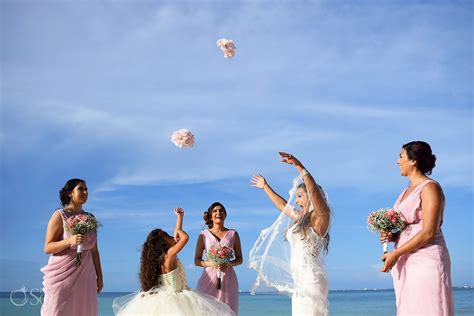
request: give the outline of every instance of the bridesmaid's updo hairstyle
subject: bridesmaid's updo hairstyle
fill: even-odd
[[[81,179],[75,178],[68,180],[62,189],[60,190],[59,195],[60,200],[63,207],[67,206],[71,201],[71,199],[70,195],[74,189],[79,183],[84,183],[85,185],[85,181]]]
[[[402,148],[406,150],[407,155],[408,159],[416,161],[416,168],[424,174],[429,175],[432,173],[432,170],[435,166],[436,156],[432,154],[431,148],[429,144],[423,141],[413,141],[403,145]]]
[[[143,245],[140,262],[140,270],[139,277],[142,290],[147,291],[155,287],[159,286],[159,278],[162,273],[161,267],[166,253],[169,247],[166,237],[169,235],[164,231],[160,229],[154,229],[148,234],[147,239]]]
[[[215,206],[221,206],[223,210],[226,217],[227,217],[227,213],[225,208],[222,203],[218,202],[214,202],[209,206],[208,210],[204,212],[203,219],[205,223],[208,227],[210,230],[213,226],[212,217],[212,212]]]

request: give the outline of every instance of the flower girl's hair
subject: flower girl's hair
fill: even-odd
[[[169,236],[166,232],[160,229],[154,229],[148,234],[147,239],[143,245],[141,255],[139,276],[142,290],[147,291],[155,287],[159,286],[159,278],[162,273],[161,266],[163,262],[165,254],[170,247],[165,237]]]

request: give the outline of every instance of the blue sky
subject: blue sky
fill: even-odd
[[[41,288],[42,275],[39,269],[48,262],[43,250],[45,228],[54,209],[59,206],[58,192],[68,178],[86,178],[91,193],[85,208],[95,213],[102,223],[99,238],[106,292],[136,290],[140,245],[152,228],[161,227],[171,232],[175,220],[170,210],[178,205],[186,209],[185,228],[192,238],[180,256],[187,268],[189,285],[194,288],[202,269],[192,266],[196,239],[203,226],[201,214],[213,201],[221,201],[228,210],[227,226],[239,230],[245,258],[262,228],[269,226],[278,214],[263,193],[249,186],[251,174],[260,173],[285,197],[296,171],[278,161],[277,151],[285,150],[298,156],[328,192],[334,215],[331,232],[331,249],[326,261],[331,289],[391,288],[391,276],[379,272],[381,247],[375,234],[368,232],[365,222],[368,212],[392,204],[407,183],[395,165],[401,145],[414,139],[429,141],[439,160],[432,176],[442,184],[447,198],[444,231],[451,257],[453,285],[473,285],[473,96],[472,2],[414,1],[408,3],[396,1],[306,1],[302,2],[260,1],[232,2],[134,1],[5,1],[1,1],[1,208],[0,291],[9,291],[20,287]],[[196,135],[196,146],[191,149],[179,149],[170,142],[171,131],[186,127]],[[221,37],[232,39],[237,46],[235,58],[227,61],[215,43]],[[237,268],[241,290],[249,290],[255,274],[244,265]]]

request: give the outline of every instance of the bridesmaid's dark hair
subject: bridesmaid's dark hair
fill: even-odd
[[[85,185],[85,181],[81,179],[75,178],[68,180],[62,189],[60,190],[59,195],[60,200],[63,207],[67,206],[71,201],[71,197],[69,196],[74,189],[79,183],[84,183]]]
[[[223,210],[226,217],[227,217],[227,213],[225,208],[223,204],[219,202],[214,202],[209,206],[208,210],[204,212],[203,219],[205,223],[208,227],[210,230],[213,226],[212,217],[212,210],[217,206],[221,206]]]
[[[306,238],[307,230],[311,225],[311,221],[310,218],[311,214],[310,212],[306,212],[303,216],[298,222],[296,227],[293,232],[293,233],[297,233],[301,232],[303,236],[302,240]],[[328,255],[329,249],[329,245],[330,239],[329,230],[324,237],[324,253]],[[297,186],[297,189],[301,189],[305,191],[307,195],[308,193],[305,183],[302,183]],[[319,185],[317,185],[319,189],[320,189],[324,199],[326,200],[326,197],[322,189]]]
[[[436,156],[432,154],[431,148],[429,144],[423,141],[413,141],[403,145],[402,148],[406,150],[407,155],[408,159],[416,161],[416,168],[424,174],[429,175],[432,173],[432,170],[435,166]]]
[[[148,234],[147,239],[143,245],[141,254],[140,265],[140,271],[139,275],[142,291],[147,291],[155,287],[159,286],[159,278],[162,273],[161,267],[166,253],[169,248],[166,238],[169,235],[164,231],[160,229],[154,229]]]

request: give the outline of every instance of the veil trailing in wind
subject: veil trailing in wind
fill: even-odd
[[[257,271],[257,277],[251,289],[251,294],[254,295],[258,287],[263,283],[265,286],[273,288],[290,296],[293,294],[295,287],[291,271],[291,246],[287,238],[287,233],[292,233],[296,228],[287,231],[294,225],[298,225],[305,227],[305,221],[309,221],[309,216],[304,216],[305,212],[296,202],[298,191],[302,188],[306,190],[302,177],[298,176],[293,181],[293,185],[289,192],[289,198],[283,212],[281,212],[273,224],[269,227],[262,230],[258,238],[250,251],[248,266]],[[315,209],[308,198],[309,204],[307,213],[310,213]],[[324,198],[327,198],[320,186],[316,185],[321,191]]]

